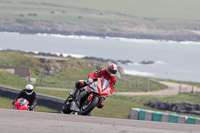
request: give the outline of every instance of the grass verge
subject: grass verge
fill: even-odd
[[[0,108],[13,109],[12,102],[13,100],[8,98],[2,97],[0,97]],[[43,106],[36,106],[35,109],[35,111],[42,112],[58,112],[55,110],[53,110],[49,108],[47,108]]]
[[[153,109],[149,107],[143,105],[144,103],[150,101],[155,102],[159,102],[178,103],[186,103],[199,104],[200,102],[200,93],[196,93],[198,94],[182,94],[174,96],[175,95],[171,96],[112,96],[105,100],[105,105],[103,109],[101,109],[95,108],[95,109],[92,113],[92,115],[100,117],[109,117],[114,118],[129,119],[130,117],[130,112],[131,108],[140,108],[149,110],[158,111],[169,113],[175,113],[177,112],[172,112],[168,111],[160,110]],[[200,117],[199,115],[185,114],[181,113],[182,116],[183,115],[192,116],[196,117]],[[180,113],[176,113],[178,114],[180,114]]]

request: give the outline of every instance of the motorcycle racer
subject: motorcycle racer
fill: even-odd
[[[117,72],[117,65],[113,63],[109,63],[111,64],[108,64],[107,68],[103,70],[96,71],[92,73],[91,72],[88,76],[88,81],[80,80],[77,82],[76,82],[74,90],[69,94],[73,97],[74,93],[75,93],[76,89],[79,89],[87,85],[87,82],[92,83],[93,82],[97,81],[97,78],[101,78],[102,77],[107,80],[108,80],[109,83],[111,88],[110,93],[111,94],[112,94],[115,88],[116,84],[116,79],[115,75]],[[100,101],[100,104],[96,107],[101,108],[103,108],[104,104],[104,100],[106,99],[102,98]]]
[[[18,100],[16,99],[23,98],[27,100],[28,100],[29,104],[29,107],[28,107],[30,111],[34,111],[34,107],[36,106],[37,102],[37,98],[36,93],[32,90],[34,89],[33,85],[29,84],[28,83],[25,87],[25,89],[21,90],[17,97],[16,98],[12,103],[13,104]]]

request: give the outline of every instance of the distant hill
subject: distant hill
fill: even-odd
[[[34,1],[12,0],[6,1],[0,0],[0,31],[17,32],[30,34],[37,33],[62,34],[65,35],[79,35],[94,36],[107,37],[105,36],[114,37],[119,37],[143,39],[167,40],[182,41],[200,41],[200,7],[199,9],[200,1],[196,0],[165,0],[167,1],[159,0],[109,0],[110,1],[105,0],[97,1],[93,0],[75,1],[71,1],[61,0],[57,1],[35,0]]]

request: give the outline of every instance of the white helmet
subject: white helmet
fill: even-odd
[[[31,95],[33,92],[33,87],[34,89],[33,85],[29,84],[27,84],[25,88],[25,91],[27,95]]]

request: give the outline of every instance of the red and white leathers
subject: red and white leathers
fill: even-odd
[[[103,70],[102,70],[91,73],[88,75],[88,80],[90,78],[94,80],[92,81],[97,81],[97,78],[105,77],[103,78],[105,79],[110,83],[111,91],[110,89],[110,94],[112,94],[115,88],[116,78],[115,76],[111,76],[107,71],[107,69]],[[104,104],[104,99],[101,99],[100,104],[96,107],[100,108],[103,108]]]
[[[107,71],[106,69],[104,70],[102,70],[94,72],[89,74],[88,77],[89,78],[93,79],[93,81],[97,81],[97,78],[105,77],[103,78],[109,81],[108,82],[110,83],[111,90],[110,91],[111,95],[112,94],[115,88],[116,78],[115,76],[110,76]]]
[[[116,78],[114,75],[116,74],[117,70],[117,66],[114,64],[108,64],[108,68],[106,69],[97,71],[89,74],[88,77],[88,82],[91,83],[98,80],[97,79],[97,78],[101,78],[102,77],[107,80],[110,84],[111,90],[110,89],[110,94],[112,94],[115,88]],[[79,81],[75,83],[75,89],[79,89],[87,85],[86,81],[82,80],[79,80]],[[100,103],[97,107],[102,108],[104,105],[104,99],[102,99],[101,98]],[[72,91],[70,95],[73,95],[75,91],[75,90]]]

